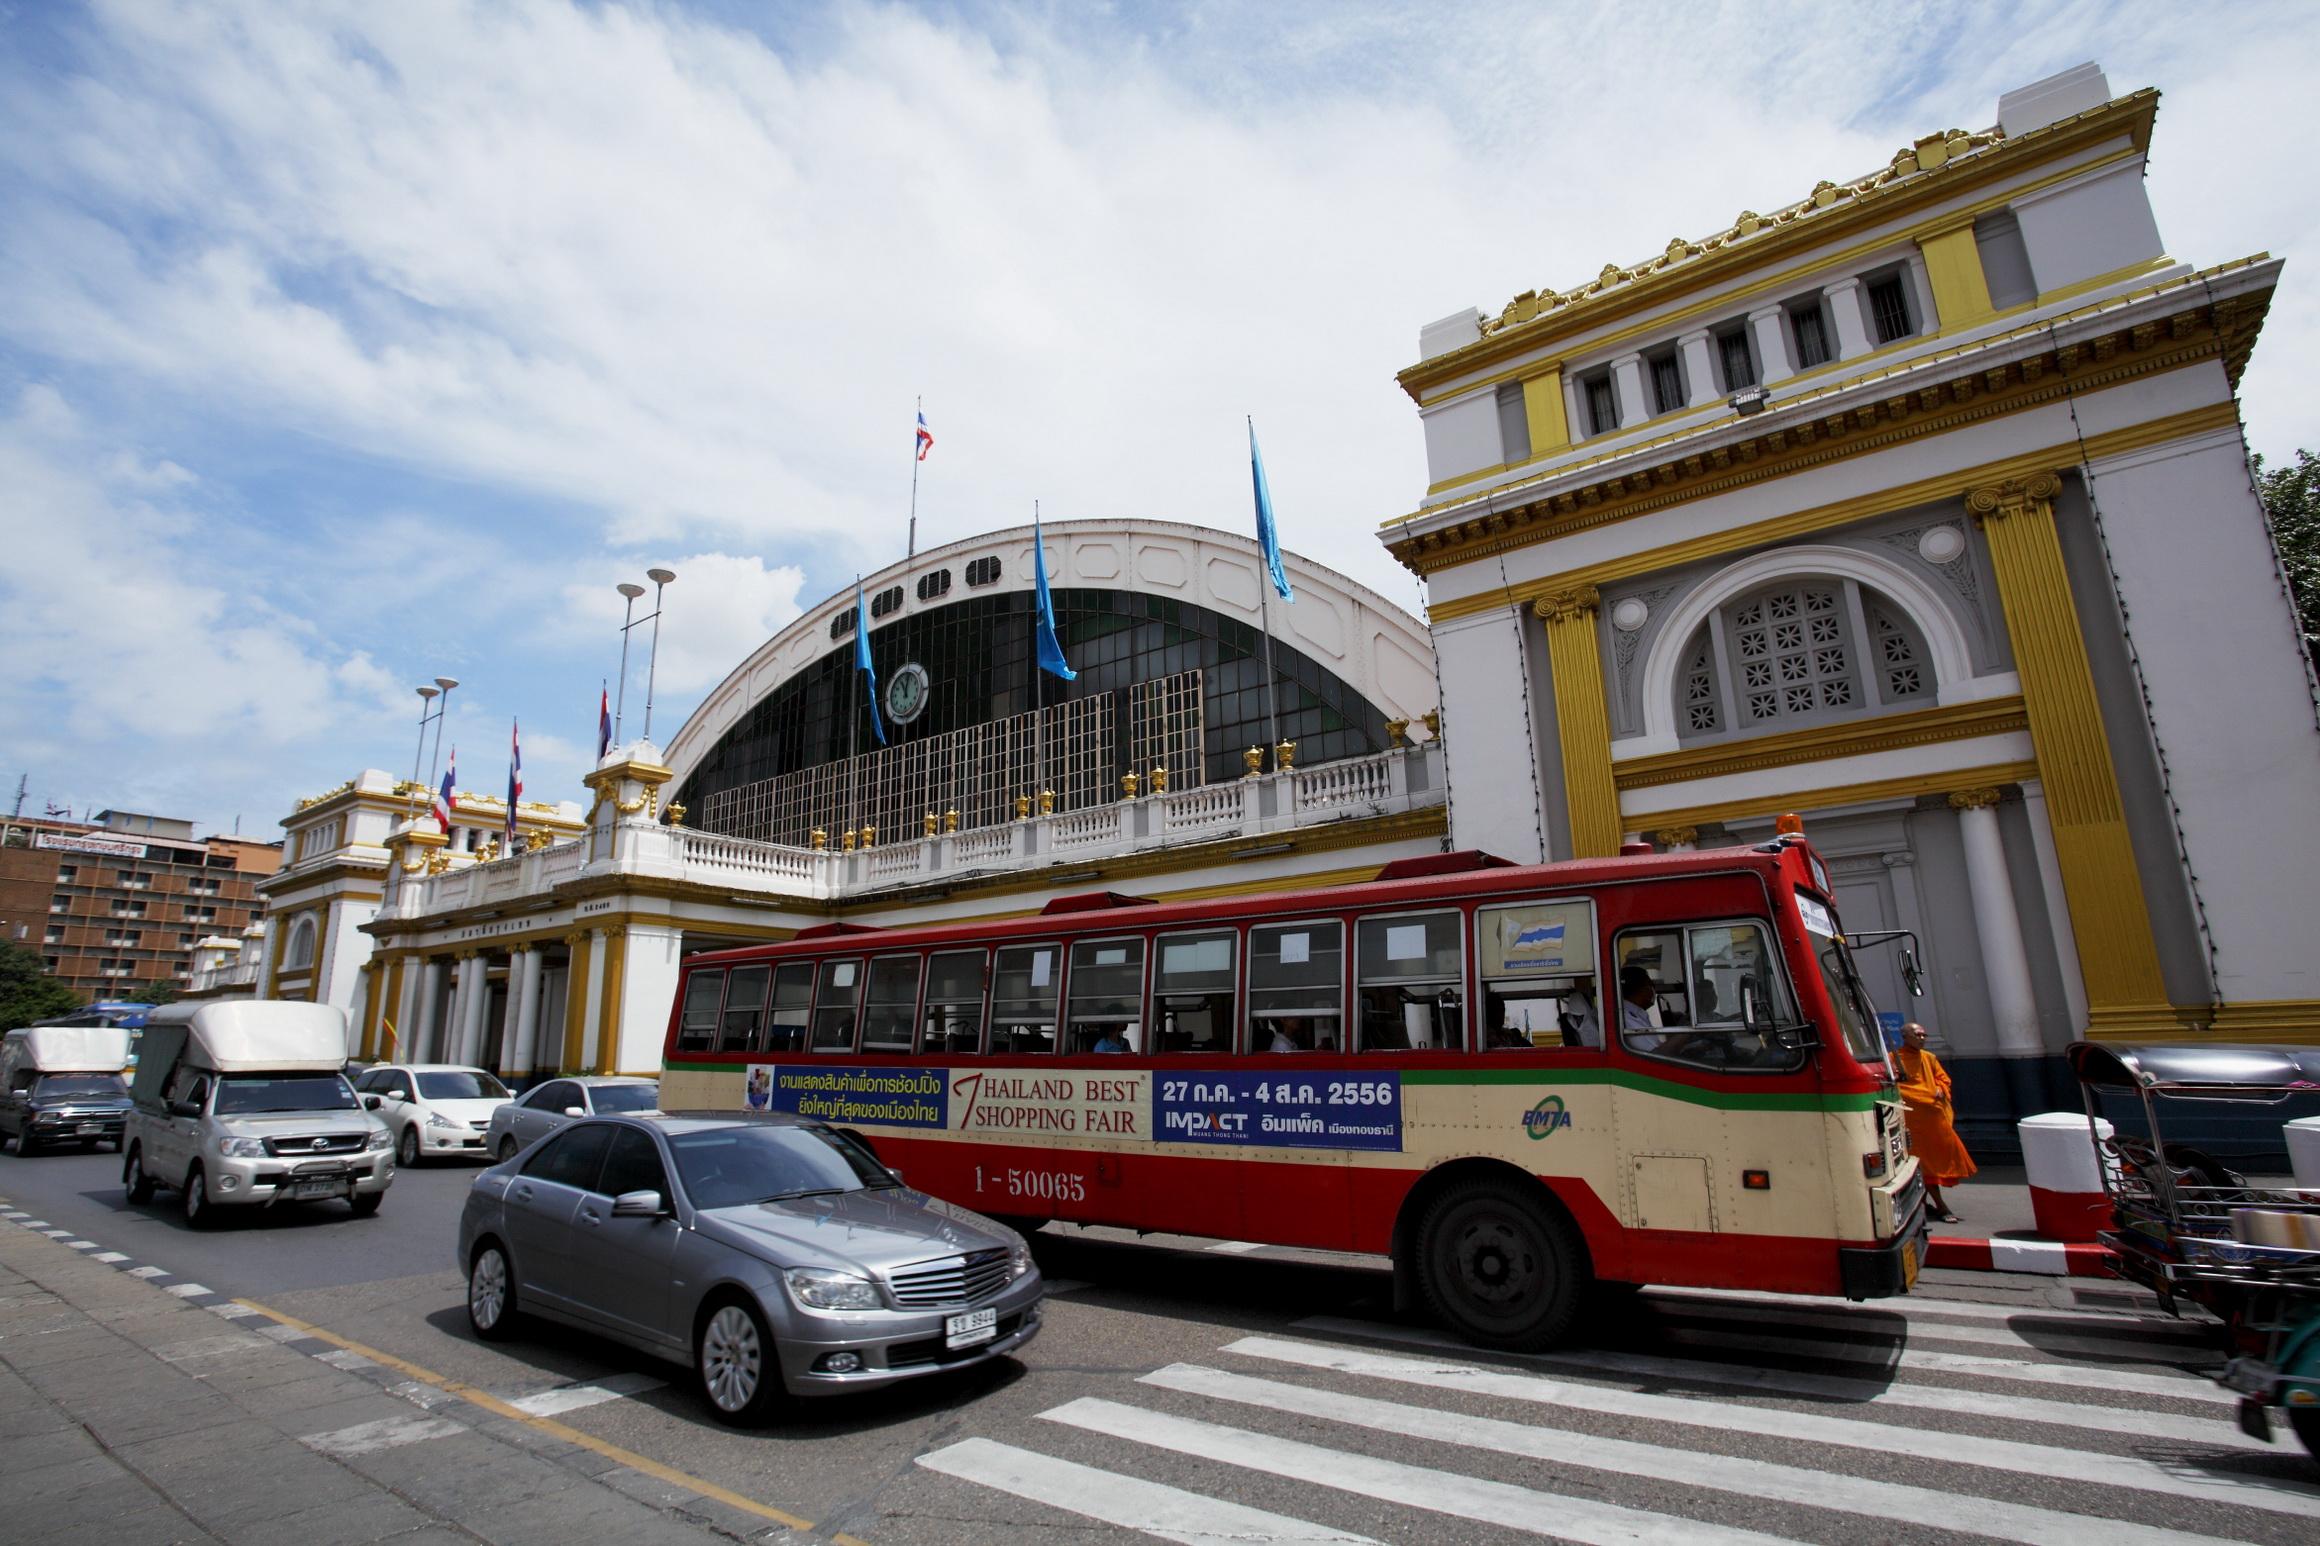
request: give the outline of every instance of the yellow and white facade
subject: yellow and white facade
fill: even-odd
[[[1889,953],[1867,956],[1880,1005],[1926,1020],[1959,1078],[1966,1116],[1995,1121],[2053,1100],[2054,1055],[2076,1035],[2306,1040],[2320,1033],[2320,986],[2308,921],[2320,913],[2320,711],[2240,436],[2235,391],[2281,267],[2263,254],[2195,268],[2164,249],[2142,185],[2158,94],[2114,95],[2090,64],[2005,95],[1990,129],[1928,134],[1867,175],[1820,182],[1798,201],[1556,291],[1525,292],[1493,316],[1464,311],[1422,329],[1419,362],[1400,373],[1426,433],[1431,486],[1380,538],[1426,582],[1443,692],[1453,843],[1526,859],[1613,853],[1627,836],[1678,847],[1756,836],[1792,809],[1834,865],[1849,927],[1912,929],[1923,942],[1931,998],[1908,1002]]]

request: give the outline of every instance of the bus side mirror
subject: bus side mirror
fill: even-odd
[[[1905,947],[1901,955],[1901,970],[1907,987],[1912,996],[1923,996],[1925,991],[1923,974],[1914,950]]]

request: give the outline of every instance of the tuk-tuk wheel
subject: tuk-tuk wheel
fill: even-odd
[[[2310,1455],[2316,1460],[2320,1460],[2320,1408],[2304,1406],[2285,1409],[2291,1427]]]

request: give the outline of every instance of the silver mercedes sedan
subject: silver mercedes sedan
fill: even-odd
[[[816,1122],[777,1115],[654,1116],[580,1118],[475,1178],[462,1213],[458,1247],[472,1329],[487,1341],[512,1337],[525,1313],[597,1333],[673,1362],[690,1363],[715,1416],[734,1425],[760,1422],[790,1397],[866,1389],[998,1357],[1022,1348],[1039,1331],[1043,1283],[1024,1238],[990,1219],[907,1188],[858,1141]]]

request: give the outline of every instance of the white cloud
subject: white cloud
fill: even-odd
[[[770,566],[758,558],[711,551],[667,562],[678,578],[662,592],[657,671],[651,681],[660,740],[670,739],[681,721],[670,714],[671,700],[685,700],[718,682],[767,639],[799,614],[803,572],[795,566]],[[568,645],[585,639],[588,652],[603,659],[605,677],[618,675],[619,631],[627,612],[612,580],[566,585],[553,636]],[[645,621],[634,627],[629,651],[630,677],[623,732],[633,737],[641,727],[654,625]],[[596,566],[603,574],[629,576],[642,585],[648,561],[629,564],[609,557]],[[632,616],[650,618],[655,598],[649,585]]]

